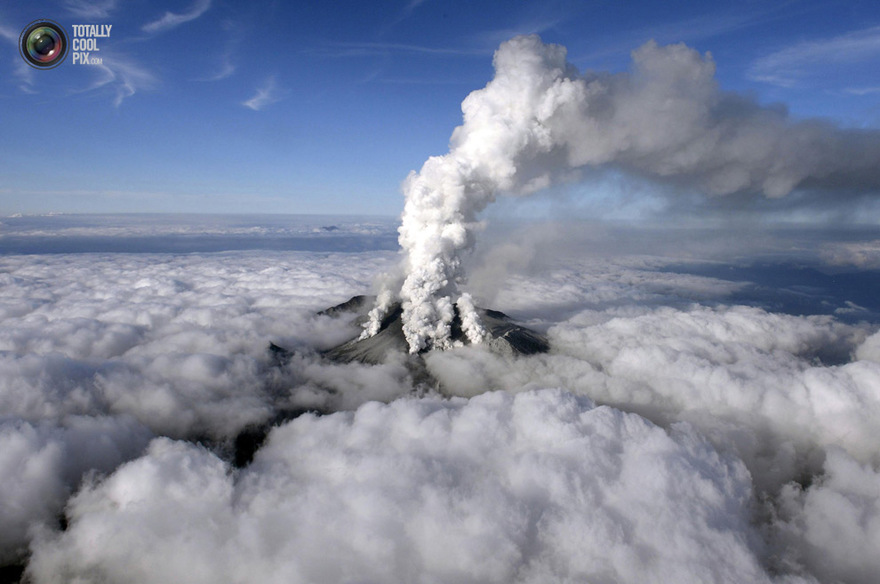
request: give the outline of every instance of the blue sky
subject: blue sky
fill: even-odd
[[[302,2],[182,0],[164,2],[67,0],[59,2],[6,3],[0,14],[0,215],[53,212],[223,212],[400,214],[400,181],[429,156],[445,153],[452,129],[461,122],[460,100],[492,79],[492,53],[501,41],[521,33],[539,33],[544,40],[567,46],[570,59],[580,70],[626,70],[630,52],[652,38],[661,43],[684,42],[716,59],[721,88],[750,94],[762,104],[784,103],[794,117],[826,117],[845,127],[880,129],[880,4],[866,1],[615,2],[489,1]],[[112,24],[110,38],[98,40],[103,66],[73,65],[71,55],[55,70],[35,70],[26,65],[18,53],[18,36],[27,24],[42,17],[57,21],[71,34],[73,24]]]

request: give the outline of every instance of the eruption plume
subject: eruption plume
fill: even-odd
[[[683,44],[660,46],[652,41],[633,52],[633,69],[626,74],[580,73],[566,59],[566,49],[533,36],[520,36],[503,43],[494,55],[495,78],[484,88],[473,92],[462,102],[463,124],[453,131],[448,154],[429,158],[418,172],[412,172],[402,184],[406,200],[398,239],[406,255],[402,269],[406,275],[398,293],[383,289],[362,337],[374,335],[385,312],[398,295],[403,305],[403,329],[411,352],[452,347],[451,326],[457,312],[469,341],[478,343],[484,334],[471,297],[460,289],[465,280],[462,256],[473,247],[480,224],[478,214],[500,194],[526,195],[573,176],[581,169],[610,167],[718,195],[747,191],[780,198],[798,187],[841,187],[860,192],[880,187],[880,137],[877,132],[843,130],[818,120],[792,121],[781,108],[763,107],[742,96],[720,91],[715,80],[715,64],[709,54],[703,55]]]

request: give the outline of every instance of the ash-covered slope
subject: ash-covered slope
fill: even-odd
[[[357,361],[365,363],[376,364],[386,361],[389,352],[408,354],[408,347],[402,328],[402,307],[396,303],[382,321],[379,332],[375,336],[361,340],[357,338],[332,348],[324,353],[326,357],[336,361],[345,362]],[[486,346],[494,352],[509,355],[528,355],[547,352],[550,344],[542,335],[512,322],[508,316],[498,310],[476,309],[488,336]],[[332,316],[348,312],[359,312],[364,320],[374,299],[364,296],[356,296],[341,304],[324,310],[320,313]],[[457,310],[452,325],[452,340],[466,345],[471,344],[462,330],[459,314]]]

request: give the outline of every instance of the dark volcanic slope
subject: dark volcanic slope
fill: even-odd
[[[377,364],[385,361],[389,352],[407,354],[408,348],[402,329],[402,307],[396,303],[393,308],[383,321],[378,334],[370,338],[362,340],[354,339],[324,352],[325,356],[336,361],[345,362],[357,361],[366,363]],[[511,355],[529,355],[549,351],[549,343],[542,335],[514,323],[504,313],[492,310],[478,309],[482,323],[489,336],[486,346],[496,353]],[[366,312],[372,305],[371,298],[364,296],[356,296],[344,303],[324,310],[320,314],[337,315],[346,312],[359,312],[365,318]],[[470,344],[461,329],[459,317],[457,311],[452,324],[452,339],[466,344]]]

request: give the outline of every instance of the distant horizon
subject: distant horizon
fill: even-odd
[[[120,212],[99,212],[59,212],[27,213],[15,213],[8,215],[0,215],[0,218],[65,216],[74,216],[78,215],[87,216],[169,216],[244,216],[267,217],[299,216],[318,217],[363,217],[392,218],[399,219],[399,215],[387,214],[355,213],[311,213],[307,212],[299,213],[285,212],[281,213],[259,212],[252,213],[228,211],[207,212],[185,211],[142,211]]]
[[[195,244],[201,252],[225,245],[230,250],[242,249],[315,250],[316,245],[325,250],[353,251],[354,238],[359,238],[358,246],[378,250],[400,250],[398,240],[399,216],[343,214],[186,213],[57,213],[0,217],[0,256],[18,253],[80,253],[84,251],[121,251],[120,244],[128,251],[179,251]],[[861,269],[880,269],[880,224],[790,220],[752,221],[748,216],[738,219],[693,220],[670,221],[658,216],[638,219],[562,217],[552,215],[517,215],[501,213],[486,218],[477,253],[506,245],[512,229],[518,238],[536,238],[536,242],[556,241],[555,245],[574,253],[572,247],[583,246],[578,253],[596,256],[638,253],[697,258],[720,258],[723,262],[739,256],[776,258],[780,261],[819,262],[822,249],[833,249],[832,257]]]

